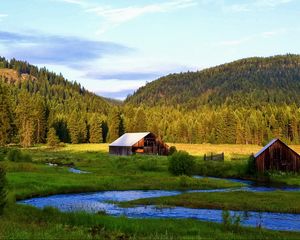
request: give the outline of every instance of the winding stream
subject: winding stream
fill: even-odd
[[[127,208],[123,208],[111,202],[120,202],[147,198],[178,195],[184,192],[179,191],[151,190],[144,191],[142,190],[131,190],[127,191],[106,191],[94,193],[70,194],[66,194],[54,195],[46,197],[42,197],[19,201],[19,203],[31,205],[40,208],[47,206],[51,206],[57,208],[62,211],[85,211],[95,213],[100,211],[104,211],[110,215],[117,216],[124,215],[131,218],[191,218],[205,221],[218,222],[222,222],[222,210],[206,209],[194,209],[182,207],[159,208],[155,206],[140,206]],[[300,231],[300,214],[274,213],[263,212],[261,213],[249,211],[240,223],[245,226],[260,226],[264,228],[275,230],[296,231]],[[263,192],[279,190],[288,191],[300,191],[300,187],[280,187],[254,186],[252,181],[233,179],[226,179],[233,181],[238,181],[249,185],[240,188],[224,189],[202,190],[193,190],[185,192],[218,192],[241,191]],[[231,215],[236,214],[245,215],[244,211],[230,211]]]

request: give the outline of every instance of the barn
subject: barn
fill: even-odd
[[[131,155],[136,153],[147,154],[168,155],[168,151],[169,149],[167,144],[166,144],[153,134],[154,133],[148,132],[139,132],[135,133],[126,133],[110,144],[109,145],[109,152],[110,154],[119,155]]]
[[[274,139],[267,144],[267,145],[254,155],[256,167],[257,171],[261,173],[268,170],[286,171],[290,171],[297,172],[300,170],[300,155],[290,148],[283,142],[279,139]]]

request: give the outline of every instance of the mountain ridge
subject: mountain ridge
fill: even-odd
[[[180,105],[189,108],[193,108],[198,105],[215,105],[219,106],[224,104],[233,105],[254,106],[258,104],[272,103],[277,104],[292,104],[294,101],[299,107],[300,103],[300,99],[297,95],[300,91],[300,55],[291,54],[268,57],[256,57],[246,58],[223,64],[217,66],[194,72],[189,72],[167,75],[147,84],[139,89],[124,101],[129,104],[143,104],[150,107],[160,105],[175,106]]]

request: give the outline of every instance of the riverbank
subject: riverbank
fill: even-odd
[[[262,229],[241,227],[237,229],[233,227],[225,227],[216,223],[211,223],[188,219],[183,220],[173,219],[131,219],[124,217],[113,217],[100,215],[103,213],[96,214],[80,213],[63,213],[51,208],[46,208],[42,210],[28,206],[12,205],[6,211],[5,215],[0,218],[0,239],[162,239],[166,240],[181,239],[220,239],[251,240],[272,239],[276,240],[287,239],[300,239],[300,233],[296,232],[288,232],[270,231]]]
[[[255,192],[235,191],[233,192],[208,192],[210,193],[201,192],[185,193],[180,195],[154,198],[146,198],[120,203],[121,206],[126,207],[130,207],[140,205],[155,205],[161,207],[168,207],[179,206],[191,208],[231,210],[248,211],[266,212],[289,213],[300,213],[300,206],[299,202],[300,196],[300,192],[287,192],[283,191],[267,192]]]

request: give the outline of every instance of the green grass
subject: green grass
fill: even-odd
[[[184,220],[168,219],[129,219],[125,217],[115,217],[84,213],[62,213],[52,208],[46,208],[42,210],[27,206],[21,206],[11,205],[6,211],[5,215],[0,218],[0,239],[238,239],[300,239],[300,233],[294,232],[285,232],[271,231],[253,228],[241,228],[237,229],[231,228],[226,228],[220,224],[203,222],[196,220],[188,219]]]
[[[138,156],[126,157],[112,156],[104,152],[93,150],[94,145],[89,146],[92,150],[86,151],[87,147],[86,143],[82,151],[81,145],[69,145],[65,148],[51,149],[43,147],[29,149],[24,151],[32,156],[33,163],[11,162],[5,161],[0,163],[6,167],[7,171],[8,187],[11,198],[22,199],[35,196],[41,196],[60,193],[88,192],[106,190],[121,190],[140,189],[147,190],[153,189],[174,190],[197,189],[208,189],[234,187],[238,187],[242,185],[223,180],[203,179],[185,178],[172,176],[167,170],[168,165],[168,161],[167,157],[159,156]],[[91,174],[76,174],[68,172],[68,165],[87,171],[91,172]],[[58,167],[51,167],[44,164],[49,162],[58,164]]]
[[[150,219],[129,219],[122,217],[101,216],[97,214],[77,213],[62,213],[54,209],[39,210],[32,207],[18,205],[14,203],[14,199],[20,199],[62,193],[88,192],[106,190],[160,189],[166,190],[207,189],[234,187],[242,185],[223,180],[206,179],[196,179],[183,176],[177,177],[173,176],[167,171],[168,165],[168,157],[158,156],[142,156],[138,155],[129,157],[110,156],[107,152],[108,148],[107,144],[86,144],[72,145],[68,144],[64,147],[56,148],[49,148],[44,145],[21,150],[31,155],[33,162],[17,162],[0,161],[7,171],[8,187],[10,203],[4,216],[0,217],[0,239],[51,239],[55,238],[66,239],[140,239],[144,238],[159,239],[285,239],[300,239],[300,233],[295,233],[268,231],[250,228],[226,229],[220,224],[202,222],[194,220]],[[209,146],[199,145],[189,145],[186,150],[191,153],[197,152],[195,174],[229,177],[244,177],[247,156],[246,152],[258,146],[243,149],[239,146],[226,145],[225,158],[225,163],[204,163],[202,153],[213,148],[213,144]],[[227,199],[227,205],[247,199],[247,207],[253,208],[259,200],[246,196],[242,198],[234,195],[225,197],[214,193],[207,193],[206,198],[201,195],[203,205],[213,199],[214,205]],[[279,198],[283,195],[284,202],[298,202],[299,197],[277,193],[277,195],[266,193],[265,199],[281,202]],[[300,186],[300,178],[296,175],[279,177],[274,175],[273,178],[291,184],[298,183]],[[68,166],[91,172],[91,174],[76,174],[68,172]],[[45,164],[50,162],[58,164],[58,167],[50,167]],[[277,211],[284,211],[287,207],[283,203]],[[221,145],[217,145],[215,152],[219,152]],[[196,197],[191,203],[197,203]],[[179,150],[184,145],[176,146]]]
[[[172,206],[182,206],[190,208],[199,208],[216,209],[231,210],[254,211],[293,213],[300,213],[300,206],[299,202],[300,196],[300,192],[285,192],[281,191],[269,192],[247,192],[240,191],[236,192],[223,192],[201,193],[187,193],[175,196],[154,198],[150,198],[142,199],[121,203],[122,206],[145,205]]]

